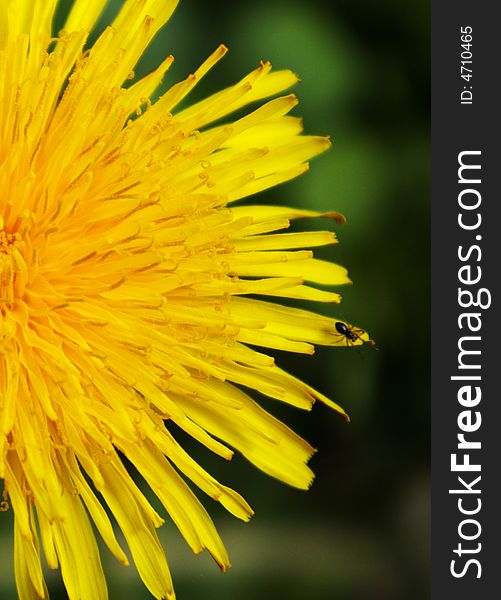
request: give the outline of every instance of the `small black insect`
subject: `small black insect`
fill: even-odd
[[[347,346],[352,346],[358,339],[362,342],[371,346],[375,346],[375,342],[371,339],[365,340],[361,337],[365,332],[361,329],[357,328],[353,326],[340,321],[335,322],[335,329],[340,335],[344,336]]]

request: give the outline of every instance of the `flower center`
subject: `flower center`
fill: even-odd
[[[13,304],[16,298],[21,296],[23,292],[26,279],[27,267],[21,251],[24,245],[18,233],[7,233],[2,229],[0,232],[0,308]]]

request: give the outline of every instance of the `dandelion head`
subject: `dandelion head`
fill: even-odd
[[[314,449],[252,400],[253,390],[306,411],[318,399],[345,415],[341,407],[274,364],[273,349],[312,354],[315,344],[345,347],[371,343],[366,332],[342,321],[286,305],[287,299],[339,303],[339,294],[314,287],[349,284],[345,268],[313,257],[311,248],[337,242],[331,231],[284,233],[292,220],[322,216],[312,211],[238,201],[300,175],[308,169],[308,160],[330,147],[328,138],[303,135],[301,120],[289,114],[297,97],[283,93],[298,81],[292,71],[275,71],[265,62],[234,85],[181,110],[178,105],[227,51],[222,45],[190,76],[170,88],[154,102],[150,100],[173,60],[170,55],[146,77],[136,80],[132,70],[153,37],[169,18],[178,2],[171,0],[126,0],[113,22],[89,49],[86,43],[106,0],[75,0],[63,30],[54,37],[51,25],[58,0],[7,0],[0,5],[0,431],[0,476],[4,484],[2,511],[10,507],[14,516],[14,568],[20,599],[48,598],[41,557],[50,569],[59,568],[70,600],[94,600],[108,598],[94,530],[121,564],[133,561],[143,582],[154,598],[175,598],[170,573],[156,530],[169,517],[195,553],[207,549],[223,571],[229,566],[229,558],[212,521],[190,484],[214,499],[240,520],[248,521],[253,511],[240,495],[211,476],[177,443],[171,423],[227,461],[236,450],[265,473],[305,490],[313,479],[307,463]],[[164,506],[163,517],[153,508],[123,462],[125,456]],[[251,104],[245,115],[231,119],[230,115]],[[342,222],[341,214],[330,213],[331,223]]]

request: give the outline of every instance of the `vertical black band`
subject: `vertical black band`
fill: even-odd
[[[499,380],[501,373],[501,349],[498,305],[501,267],[500,194],[499,181],[501,177],[499,71],[500,45],[499,22],[494,13],[495,3],[463,1],[447,2],[437,0],[433,5],[432,38],[432,165],[433,190],[432,207],[432,594],[437,600],[490,599],[499,597],[501,525],[501,394]]]

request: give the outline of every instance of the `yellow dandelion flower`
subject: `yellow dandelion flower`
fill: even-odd
[[[336,320],[273,302],[274,297],[339,303],[339,295],[310,286],[349,284],[345,268],[314,258],[309,248],[337,242],[332,232],[276,233],[288,227],[291,219],[316,216],[315,212],[267,205],[234,206],[234,202],[306,172],[309,159],[328,148],[327,138],[302,135],[301,120],[288,114],[297,102],[295,95],[276,96],[298,81],[291,71],[273,72],[265,62],[235,85],[180,111],[177,106],[227,50],[221,45],[194,74],[169,89],[153,104],[149,99],[174,59],[170,56],[153,72],[131,85],[135,63],[178,4],[173,0],[125,0],[117,17],[90,49],[83,49],[106,0],[75,0],[63,30],[53,39],[51,28],[57,0],[6,0],[0,4],[0,477],[4,480],[4,507],[11,506],[14,516],[15,575],[20,599],[48,598],[41,561],[42,551],[49,569],[60,569],[70,600],[101,600],[108,596],[92,523],[116,558],[126,566],[130,555],[146,587],[155,598],[175,598],[168,566],[156,532],[164,519],[153,509],[124,466],[120,455],[125,455],[149,485],[196,554],[206,548],[224,571],[230,561],[211,519],[185,480],[194,484],[238,518],[248,520],[253,511],[239,494],[217,481],[183,450],[165,424],[171,421],[217,455],[229,460],[236,449],[261,470],[297,488],[309,488],[313,474],[306,464],[314,449],[255,403],[244,390],[252,389],[305,410],[318,398],[343,414],[343,410],[314,389],[280,369],[269,355],[256,347],[311,354],[315,344],[350,346],[370,341],[365,331]],[[244,106],[272,97],[244,116],[224,125],[224,117]],[[120,545],[108,514],[112,514],[125,539],[129,554]]]

